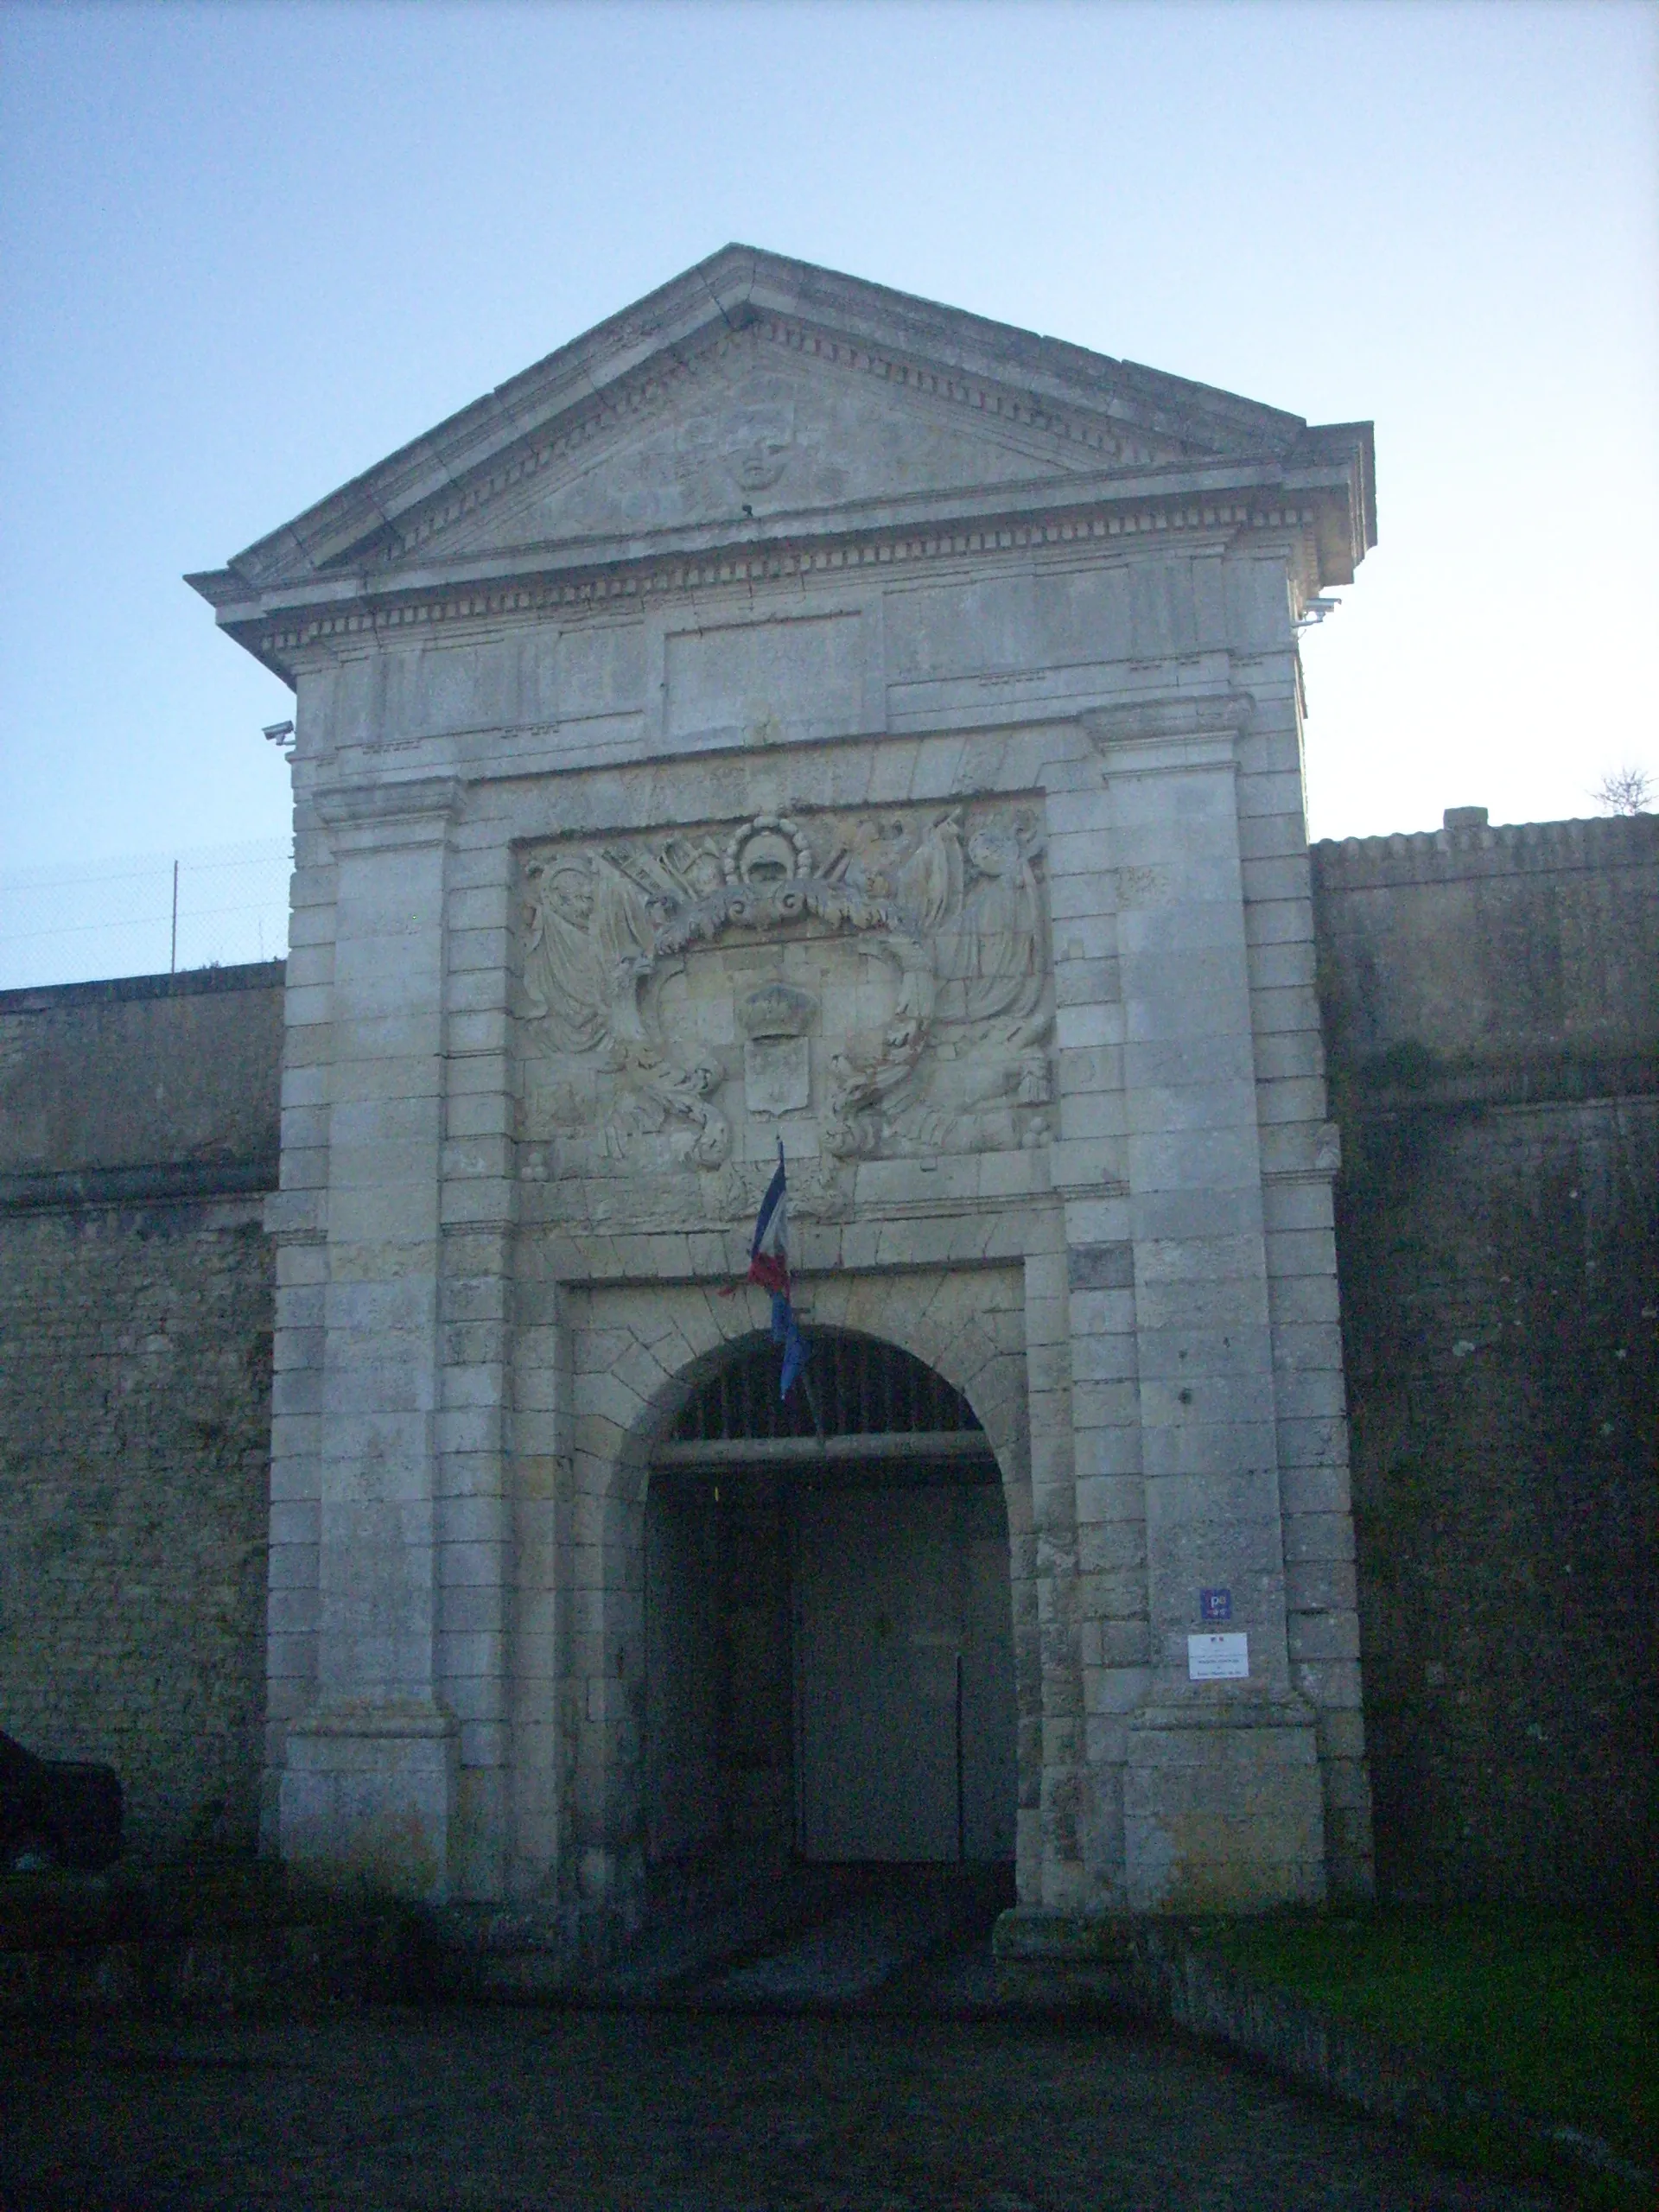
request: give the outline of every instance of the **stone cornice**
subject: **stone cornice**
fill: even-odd
[[[302,595],[287,590],[219,607],[219,622],[285,681],[294,682],[295,656],[337,639],[444,621],[495,619],[561,607],[626,607],[686,593],[779,580],[835,577],[885,567],[901,568],[1006,553],[1122,546],[1125,551],[1172,534],[1225,544],[1243,532],[1289,533],[1299,541],[1307,588],[1349,577],[1345,567],[1333,576],[1320,557],[1329,536],[1330,486],[1287,483],[1281,472],[1225,470],[1166,486],[1115,486],[1112,495],[1072,499],[1069,484],[1045,483],[1043,505],[1008,513],[1006,491],[975,503],[989,511],[849,534],[841,517],[819,537],[791,536],[733,544],[728,528],[700,533],[707,547],[680,551],[635,548],[633,558],[600,557],[595,549],[568,549],[567,559],[480,560],[450,579],[421,574],[334,579]]]
[[[1255,711],[1255,699],[1247,692],[1231,690],[1209,694],[1162,694],[1087,713],[1080,719],[1092,741],[1103,750],[1141,744],[1216,739],[1230,741],[1248,727]]]
[[[272,579],[263,586],[231,570],[188,579],[213,602],[221,622],[229,626],[293,609],[411,594],[476,582],[668,564],[710,554],[760,556],[833,543],[874,543],[899,536],[957,534],[988,524],[1132,518],[1139,512],[1181,511],[1192,505],[1240,507],[1236,526],[1274,511],[1334,500],[1351,508],[1357,485],[1352,470],[1342,465],[1289,466],[1271,459],[1195,459],[1138,470],[1110,470],[931,491],[823,508],[775,511],[752,518],[735,512],[693,524],[623,537],[574,538],[492,550],[454,553],[426,565],[371,566]],[[1127,518],[1109,534],[1136,526]]]
[[[1141,775],[1189,772],[1198,767],[1233,768],[1236,764],[1238,739],[1253,718],[1255,702],[1248,692],[1232,690],[1206,694],[1160,694],[1110,708],[1089,710],[1079,720],[1101,756],[1105,774]]]
[[[330,830],[346,833],[361,830],[375,834],[414,829],[421,834],[441,835],[457,810],[467,789],[463,779],[449,774],[340,785],[316,785],[307,795],[321,823]]]

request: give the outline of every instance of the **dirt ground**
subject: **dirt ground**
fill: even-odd
[[[1543,2205],[1544,2198],[1422,2168],[1392,2132],[1325,2106],[1228,2059],[1136,2031],[1018,2024],[388,2006],[350,2017],[185,2024],[153,2019],[67,2024],[11,2021],[0,2027],[0,2202],[9,2212],[211,2212],[280,2206],[304,2212],[515,2212],[580,2206],[616,2212],[1453,2212]]]

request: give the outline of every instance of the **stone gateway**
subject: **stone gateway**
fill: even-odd
[[[274,1848],[433,1897],[517,1904],[586,1942],[636,1925],[653,1871],[718,1859],[1014,1859],[1022,1908],[1071,1913],[1257,1906],[1369,1888],[1371,1869],[1325,1100],[1302,785],[1296,626],[1309,597],[1351,576],[1375,533],[1370,425],[1326,425],[750,249],[731,246],[461,413],[196,583],[230,634],[296,688],[296,868],[284,1063],[271,1481],[265,1826]],[[781,1141],[812,1390],[780,1403],[762,1294],[733,1285]],[[1220,1591],[1240,1667],[1202,1663]]]

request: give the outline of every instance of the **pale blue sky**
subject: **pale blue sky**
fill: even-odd
[[[799,256],[1325,419],[1376,420],[1382,542],[1306,653],[1312,820],[1316,836],[1435,826],[1446,804],[1487,803],[1496,821],[1588,813],[1599,776],[1624,760],[1655,771],[1659,214],[1659,16],[1639,4],[717,4],[27,6],[0,10],[0,869],[282,834],[287,772],[259,734],[289,695],[216,630],[181,572],[214,565],[467,401],[733,238]]]

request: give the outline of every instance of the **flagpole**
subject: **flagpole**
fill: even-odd
[[[811,1366],[810,1357],[801,1370],[799,1378],[805,1390],[810,1408],[811,1412],[821,1450],[827,1452],[827,1438],[824,1421],[817,1390],[811,1377]]]
[[[812,1377],[810,1355],[804,1362],[799,1373],[799,1380],[804,1389],[821,1450],[827,1452],[827,1435],[821,1406]],[[778,1140],[780,1166],[784,1165],[784,1149],[780,1133]],[[807,1332],[803,1327],[800,1332],[804,1344],[807,1343]]]
[[[830,1450],[830,1439],[823,1432],[823,1408],[818,1403],[818,1392],[812,1381],[812,1360],[806,1358],[801,1366],[801,1388],[807,1395],[807,1405],[812,1411],[812,1427],[818,1431],[818,1452]],[[787,1179],[787,1165],[783,1158],[783,1130],[779,1130],[779,1173]],[[783,1364],[791,1354],[786,1344],[779,1353],[779,1379],[783,1376]],[[801,1339],[804,1345],[808,1332],[801,1329]]]

